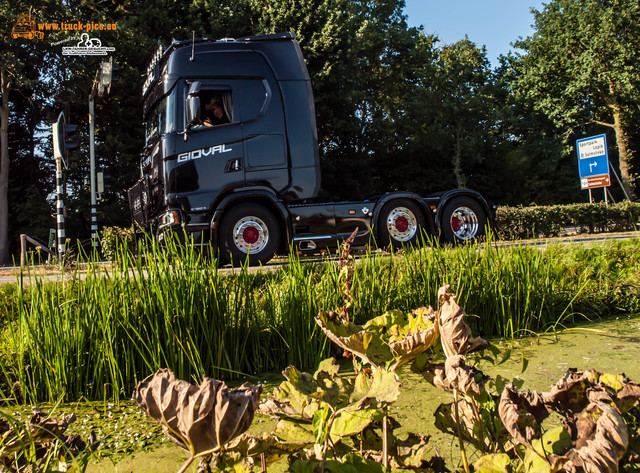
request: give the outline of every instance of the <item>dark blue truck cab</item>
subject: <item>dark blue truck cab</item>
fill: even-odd
[[[310,78],[298,43],[293,32],[245,38],[216,40],[202,39],[174,43],[165,50],[160,49],[151,62],[143,89],[146,142],[140,163],[141,178],[128,192],[135,226],[140,230],[163,235],[166,230],[186,231],[198,245],[211,243],[219,251],[222,263],[249,260],[250,264],[267,263],[277,252],[286,253],[291,242],[304,253],[336,246],[359,227],[355,245],[376,244],[382,247],[416,243],[424,231],[452,242],[470,240],[482,235],[490,210],[482,195],[467,189],[458,189],[424,197],[408,192],[392,192],[361,202],[311,203],[320,189],[320,171],[313,95]]]

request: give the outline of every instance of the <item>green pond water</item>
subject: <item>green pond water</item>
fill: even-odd
[[[511,357],[500,366],[480,366],[484,373],[492,377],[501,376],[508,379],[520,378],[524,383],[521,389],[546,391],[571,367],[579,370],[594,369],[598,371],[625,375],[635,381],[640,381],[640,314],[582,324],[574,328],[515,341],[492,340],[491,343],[505,350],[511,349]],[[188,457],[187,453],[162,437],[160,428],[131,403],[116,405],[103,403],[58,406],[54,415],[74,411],[80,415],[73,428],[87,439],[89,430],[95,430],[99,437],[104,438],[103,447],[96,460],[91,463],[87,471],[94,473],[156,473],[175,472]],[[407,431],[430,435],[434,451],[444,458],[450,468],[457,466],[459,454],[456,440],[436,429],[433,422],[433,413],[440,403],[452,402],[449,394],[438,390],[405,367],[399,373],[403,386],[399,400],[391,409],[391,415],[403,425],[396,433],[400,436]],[[264,417],[257,415],[249,432],[253,434],[270,431],[275,423]],[[268,395],[283,379],[279,373],[260,376],[265,385],[264,395]],[[26,415],[24,408],[0,408],[0,417],[3,411],[11,415]],[[285,462],[269,467],[268,472],[285,472]],[[188,471],[196,472],[197,460]],[[522,374],[523,356],[526,361],[526,369]]]

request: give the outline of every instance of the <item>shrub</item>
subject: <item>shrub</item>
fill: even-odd
[[[640,203],[626,201],[607,205],[603,203],[559,205],[555,206],[501,207],[497,208],[497,219],[496,232],[500,239],[512,239],[550,237],[566,234],[566,228],[574,228],[578,233],[587,232],[592,233],[599,232],[633,230],[640,227]]]
[[[119,251],[126,250],[130,252],[134,251],[135,237],[133,227],[123,228],[115,226],[104,228],[101,235],[101,245],[103,254],[105,258],[111,261],[114,261]]]

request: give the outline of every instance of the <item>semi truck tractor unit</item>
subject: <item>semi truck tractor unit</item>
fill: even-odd
[[[143,105],[146,141],[140,164],[140,179],[128,192],[135,228],[162,236],[168,231],[186,232],[196,244],[211,244],[219,253],[223,263],[249,260],[250,264],[266,263],[277,253],[286,253],[291,243],[301,252],[313,252],[336,246],[358,228],[354,245],[402,246],[417,243],[425,232],[451,242],[469,241],[483,235],[491,211],[480,193],[466,189],[447,190],[424,198],[411,192],[389,192],[362,201],[315,203],[320,187],[320,167],[312,86],[300,47],[293,33],[279,34],[222,40],[200,39],[174,43],[165,50],[159,49],[149,67],[143,89]]]

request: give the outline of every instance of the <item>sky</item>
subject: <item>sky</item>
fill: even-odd
[[[405,0],[406,6],[404,11],[408,18],[409,26],[424,26],[425,33],[437,35],[441,41],[439,45],[454,43],[465,38],[465,34],[479,47],[486,46],[488,59],[494,67],[498,65],[497,57],[515,49],[510,45],[520,37],[526,37],[532,34],[534,19],[529,10],[533,7],[540,11],[543,7],[543,2],[538,0]]]

